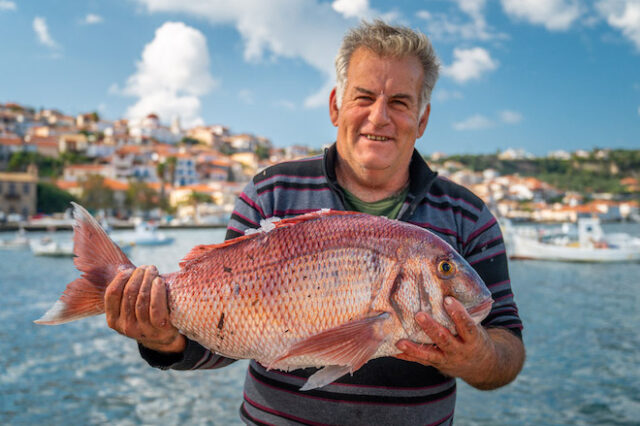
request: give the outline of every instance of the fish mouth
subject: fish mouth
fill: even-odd
[[[493,303],[493,299],[490,298],[472,307],[467,310],[470,315],[476,324],[481,321],[490,313],[491,307]]]

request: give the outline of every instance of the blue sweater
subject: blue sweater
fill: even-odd
[[[324,387],[304,392],[298,390],[316,369],[311,368],[285,372],[274,370],[268,371],[254,360],[250,362],[244,386],[244,399],[240,409],[240,416],[246,423],[260,425],[309,424],[313,425],[340,424],[356,425],[419,424],[452,424],[456,397],[456,380],[443,375],[434,368],[389,357],[371,360],[352,375],[347,375]],[[504,327],[520,337],[522,326],[511,289],[503,239],[496,220],[482,201],[468,190],[446,179],[438,177],[427,165],[415,150],[410,165],[410,185],[407,197],[397,219],[415,224],[430,230],[451,244],[474,267],[490,290],[494,301],[491,312],[482,324],[486,327]],[[242,236],[246,229],[259,227],[260,220],[275,216],[285,218],[325,208],[345,210],[343,193],[337,182],[335,171],[336,148],[335,144],[321,156],[274,165],[257,174],[238,198],[227,229],[226,239]],[[235,361],[211,352],[195,342],[189,341],[184,354],[168,356],[140,347],[141,355],[155,368],[184,370],[221,368]]]

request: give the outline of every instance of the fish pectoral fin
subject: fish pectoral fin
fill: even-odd
[[[350,372],[350,366],[345,366],[331,365],[323,368],[311,375],[305,383],[300,389],[300,391],[306,391],[325,386],[333,382],[344,375]]]
[[[312,356],[318,360],[319,364],[336,367],[345,367],[344,373],[336,377],[330,376],[335,379],[347,373],[356,371],[372,357],[385,339],[385,335],[382,328],[384,322],[391,317],[388,312],[382,312],[362,319],[350,322],[312,336],[291,346],[286,353],[269,364],[268,368],[277,368],[280,363],[288,358],[300,356]],[[328,372],[323,374],[332,374]]]

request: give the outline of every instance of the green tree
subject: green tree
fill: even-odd
[[[105,209],[113,207],[114,201],[114,191],[105,184],[105,177],[98,175],[90,175],[80,183],[82,190],[81,202],[87,209],[94,210]]]
[[[52,184],[43,182],[39,182],[37,185],[37,211],[41,213],[50,214],[65,211],[70,205],[70,201],[78,201],[74,196]]]
[[[158,193],[144,182],[140,182],[130,181],[128,189],[126,193],[126,206],[135,210],[140,210],[144,212],[147,212],[159,206],[159,202]]]

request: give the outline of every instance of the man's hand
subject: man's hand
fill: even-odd
[[[396,346],[404,352],[395,356],[401,359],[435,367],[444,374],[461,378],[471,385],[479,389],[495,389],[512,381],[520,371],[524,362],[524,347],[520,339],[505,329],[496,328],[486,329],[475,323],[460,302],[448,296],[445,300],[445,309],[454,322],[458,335],[454,335],[424,312],[417,313],[415,319],[432,341],[433,345],[420,344],[404,339],[398,341]]]
[[[178,353],[184,351],[187,341],[169,321],[169,311],[166,292],[165,282],[159,275],[155,266],[141,266],[134,270],[120,271],[108,286],[105,293],[105,310],[107,322],[110,327],[119,333],[136,340],[145,347],[157,351]]]

